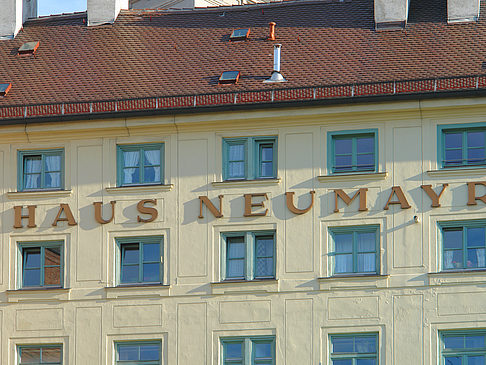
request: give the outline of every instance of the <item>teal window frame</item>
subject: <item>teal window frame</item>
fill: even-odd
[[[448,365],[447,358],[453,358],[460,359],[460,365],[468,365],[468,357],[483,356],[486,360],[486,330],[482,329],[472,329],[470,330],[459,330],[441,331],[439,332],[440,348],[440,365]],[[446,338],[456,338],[456,340],[462,337],[463,339],[463,347],[451,348],[446,348]],[[467,347],[467,337],[483,337],[483,347]]]
[[[22,242],[18,244],[18,287],[23,289],[24,288],[64,288],[64,241],[44,241],[42,242]],[[45,265],[45,248],[56,247],[60,249],[60,285],[45,285],[45,267],[56,267],[59,265]],[[26,256],[24,252],[29,249],[40,249],[40,266],[35,268],[24,269],[26,262]],[[25,270],[36,270],[38,269],[40,273],[39,280],[39,285],[24,285]]]
[[[162,352],[161,341],[128,341],[124,342],[115,342],[115,365],[162,365]],[[140,346],[158,346],[159,350],[158,349],[158,354],[159,360],[145,360],[141,359],[135,360],[119,360],[120,348],[122,346],[138,346],[138,353],[140,358]]]
[[[244,280],[248,281],[257,280],[275,279],[276,275],[276,236],[275,231],[266,230],[264,231],[226,232],[222,233],[222,245],[221,249],[222,255],[221,266],[222,280],[227,281],[235,281]],[[243,237],[245,246],[244,267],[244,275],[240,277],[229,277],[227,270],[228,265],[227,261],[229,260],[227,251],[228,251],[229,238]],[[259,237],[271,237],[273,238],[273,262],[272,275],[262,276],[255,275],[257,255],[256,252],[256,245]],[[262,256],[258,258],[270,258],[270,256]]]
[[[334,365],[336,361],[343,360],[351,360],[352,365],[358,365],[358,360],[371,359],[375,360],[375,364],[378,365],[379,363],[379,333],[363,333],[341,334],[329,334],[329,343],[330,365]],[[375,337],[375,344],[376,344],[374,352],[362,352],[356,351],[356,339],[361,338],[370,338]],[[335,339],[344,339],[353,340],[353,352],[339,352],[337,353],[333,351],[333,344]]]
[[[47,344],[43,345],[17,345],[17,359],[18,357],[17,363],[20,365],[41,365],[45,364],[52,365],[62,365],[63,361],[63,348],[62,344]],[[39,349],[40,353],[41,361],[36,363],[28,362],[22,362],[22,349]],[[42,360],[42,354],[44,349],[60,349],[60,354],[61,362],[47,362]]]
[[[378,171],[378,129],[364,129],[362,130],[338,131],[328,132],[327,137],[327,155],[328,169],[330,174],[370,173],[374,173]],[[371,169],[358,169],[357,162],[357,158],[358,154],[357,149],[357,138],[373,137],[374,141],[374,167]],[[351,153],[352,159],[352,165],[350,169],[336,171],[336,164],[335,141],[338,139],[352,139],[352,149]]]
[[[148,143],[144,144],[123,144],[117,145],[117,187],[140,186],[160,185],[164,184],[165,178],[165,143]],[[133,183],[124,183],[123,179],[125,166],[123,154],[125,152],[136,152],[139,151],[139,159],[137,167],[139,170],[139,182]],[[145,182],[145,176],[144,167],[157,166],[159,165],[147,165],[145,162],[145,154],[143,153],[147,150],[160,150],[160,181],[153,181]]]
[[[274,179],[277,178],[277,158],[278,154],[277,147],[277,136],[261,136],[259,137],[224,138],[223,139],[223,180],[227,181],[240,180]],[[235,145],[244,145],[244,160],[238,160],[238,162],[244,162],[244,176],[234,177],[229,176],[229,147]],[[272,176],[263,176],[261,172],[262,168],[262,163],[269,162],[269,160],[265,161],[263,158],[262,148],[267,145],[271,145],[273,149],[272,161]]]
[[[65,186],[65,164],[64,149],[60,148],[60,149],[29,150],[18,151],[17,166],[18,175],[17,178],[17,187],[18,191],[41,191],[45,190],[48,191],[63,190]],[[41,156],[41,183],[40,187],[32,188],[25,188],[26,178],[25,164],[24,161],[26,157],[31,157],[34,156]],[[45,160],[46,156],[61,156],[60,171],[46,171]],[[45,177],[48,172],[60,173],[60,187],[46,187],[45,182],[46,178]]]
[[[275,350],[275,336],[240,336],[238,337],[224,337],[220,339],[221,347],[221,365],[248,365],[269,364],[276,365]],[[227,352],[227,344],[241,344],[242,348],[242,358],[229,358]],[[257,357],[257,354],[255,350],[255,344],[271,344],[271,358],[267,357]]]
[[[438,158],[438,164],[441,169],[448,169],[475,168],[485,166],[486,162],[476,164],[472,163],[468,163],[467,154],[468,150],[467,133],[476,131],[485,132],[485,139],[486,137],[486,123],[471,123],[467,124],[440,125],[437,127],[438,143],[438,150],[437,154]],[[462,160],[460,164],[454,164],[446,165],[446,147],[445,138],[447,133],[462,133],[462,141],[461,152]],[[459,148],[448,148],[451,150],[455,149],[459,150]],[[485,155],[486,153],[486,140],[485,142]],[[486,160],[486,154],[485,156],[485,162]]]
[[[330,243],[330,250],[329,255],[331,262],[331,273],[333,276],[346,275],[367,275],[380,274],[380,225],[364,225],[362,226],[329,227]],[[338,255],[345,254],[347,253],[337,253],[336,250],[335,236],[338,234],[353,234],[352,261],[353,271],[351,272],[335,273],[335,267],[336,263],[334,258]],[[375,233],[375,251],[358,251],[358,241],[357,237],[358,233]],[[375,253],[375,271],[364,271],[362,272],[358,271],[358,254],[365,254],[368,253]]]
[[[116,273],[117,285],[124,286],[136,285],[153,284],[162,284],[164,277],[164,236],[142,236],[140,237],[130,237],[116,238],[117,249],[116,252],[116,262],[118,263]],[[123,266],[136,266],[130,264],[124,265],[123,258],[124,246],[134,245],[139,244],[138,254],[139,258],[137,263],[138,269],[138,280],[135,282],[126,282],[122,281]],[[159,266],[159,281],[143,281],[143,264],[153,264],[158,262]],[[147,244],[159,244],[160,250],[160,256],[158,260],[144,260],[143,253],[143,247]]]
[[[486,220],[464,220],[462,221],[444,221],[438,223],[440,238],[441,255],[440,266],[442,271],[447,271],[482,270],[486,269],[486,261],[484,266],[472,267],[468,266],[468,249],[474,250],[475,249],[486,249]],[[444,232],[448,230],[455,231],[462,230],[462,249],[450,249],[446,250],[444,240]],[[468,246],[468,229],[483,228],[485,231],[484,246]],[[445,262],[446,258],[446,251],[460,251],[462,252],[462,264],[463,265],[451,268],[446,268]]]

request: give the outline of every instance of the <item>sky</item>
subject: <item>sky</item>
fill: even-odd
[[[69,13],[77,11],[86,11],[87,0],[38,0],[38,15],[40,16],[56,14],[65,13]]]

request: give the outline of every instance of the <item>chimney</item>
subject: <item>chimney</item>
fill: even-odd
[[[0,40],[5,39],[10,39],[14,38],[22,27],[23,23],[29,18],[33,18],[37,17],[37,0],[0,0]]]
[[[377,30],[384,29],[403,29],[407,23],[409,7],[409,0],[374,0],[374,6],[375,26]]]
[[[448,22],[449,23],[478,21],[480,10],[480,0],[447,0]]]
[[[270,22],[269,25],[269,37],[266,39],[274,41],[276,39],[275,34],[275,29],[276,23],[274,22]]]
[[[122,9],[129,9],[129,0],[87,0],[87,10],[88,26],[91,26],[105,24],[110,24],[114,23],[118,15]]]

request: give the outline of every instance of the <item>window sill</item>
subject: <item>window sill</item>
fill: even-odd
[[[388,172],[371,172],[369,173],[361,173],[339,174],[328,175],[322,176],[318,176],[317,178],[319,182],[324,183],[342,181],[357,181],[370,180],[368,181],[375,180],[384,180],[388,176]]]
[[[277,185],[281,182],[281,178],[277,178],[273,179],[266,179],[244,180],[229,180],[217,182],[213,182],[211,183],[213,187],[229,187],[252,186],[266,186]]]
[[[8,192],[7,195],[8,198],[13,200],[17,199],[21,199],[44,198],[63,197],[67,197],[72,194],[72,190],[40,190],[36,191],[32,191],[12,192]]]
[[[482,176],[486,175],[486,168],[469,168],[466,167],[462,168],[444,168],[439,170],[435,170],[427,171],[427,174],[432,177],[442,177],[457,176],[464,177],[465,175],[478,176]]]
[[[371,274],[344,274],[342,275],[337,275],[329,277],[322,277],[318,278],[320,290],[327,291],[334,289],[349,289],[380,288],[384,288],[388,287],[388,283],[389,275]]]
[[[457,284],[486,282],[486,269],[465,269],[461,270],[452,270],[430,273],[428,274],[429,278],[429,285],[453,285]]]
[[[162,297],[166,297],[170,295],[170,285],[160,284],[141,284],[137,285],[122,285],[114,287],[105,287],[105,294],[107,299],[129,298],[140,297],[146,298],[148,297],[153,298]]]
[[[231,280],[211,283],[212,294],[241,293],[272,292],[278,292],[279,288],[279,284],[278,279],[267,279],[265,280],[254,280],[250,281],[246,280]]]
[[[7,302],[25,302],[48,301],[69,301],[71,288],[49,288],[24,288],[13,290],[6,290],[7,298]]]
[[[172,190],[174,186],[173,184],[169,184],[165,185],[141,185],[137,186],[115,187],[109,187],[104,189],[109,193],[114,194],[133,193],[156,192],[167,192]]]

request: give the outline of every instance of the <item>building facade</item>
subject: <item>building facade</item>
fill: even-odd
[[[49,27],[86,27],[76,16],[27,22],[24,31],[2,48],[7,49],[44,34],[35,56],[5,57],[4,65],[21,64],[0,75],[14,80],[1,101],[0,150],[1,231],[0,290],[0,363],[5,364],[195,364],[462,365],[485,365],[486,353],[486,270],[486,101],[482,75],[462,77],[450,70],[434,79],[394,82],[394,93],[388,95],[389,82],[347,85],[352,94],[326,100],[318,87],[305,89],[291,82],[298,78],[291,67],[281,69],[289,84],[270,84],[271,100],[254,98],[252,104],[236,105],[238,100],[262,91],[223,85],[211,97],[231,102],[198,107],[201,94],[154,97],[155,108],[137,99],[146,108],[128,107],[127,100],[83,100],[40,105],[21,104],[18,73],[53,55],[41,49],[52,45]],[[473,23],[437,26],[444,39],[467,27],[473,39],[484,30],[482,20]],[[113,25],[87,35],[96,50],[96,37],[118,32],[117,23],[133,27],[131,15],[122,13]],[[383,38],[414,34],[414,24],[396,32],[367,31]],[[362,6],[369,11],[369,0],[356,4],[318,3],[333,14],[328,6]],[[272,104],[285,87],[294,88],[285,102]],[[257,9],[255,13],[278,12],[289,10],[283,5]],[[399,95],[405,84],[423,89]],[[172,96],[181,104],[160,110]],[[282,50],[295,34],[286,29]],[[360,99],[358,90],[377,90]],[[48,98],[71,90],[50,91]],[[68,57],[76,64],[80,53],[76,52]],[[298,36],[305,42],[313,30]],[[115,87],[129,94],[113,77]],[[246,83],[243,72],[238,85]]]

